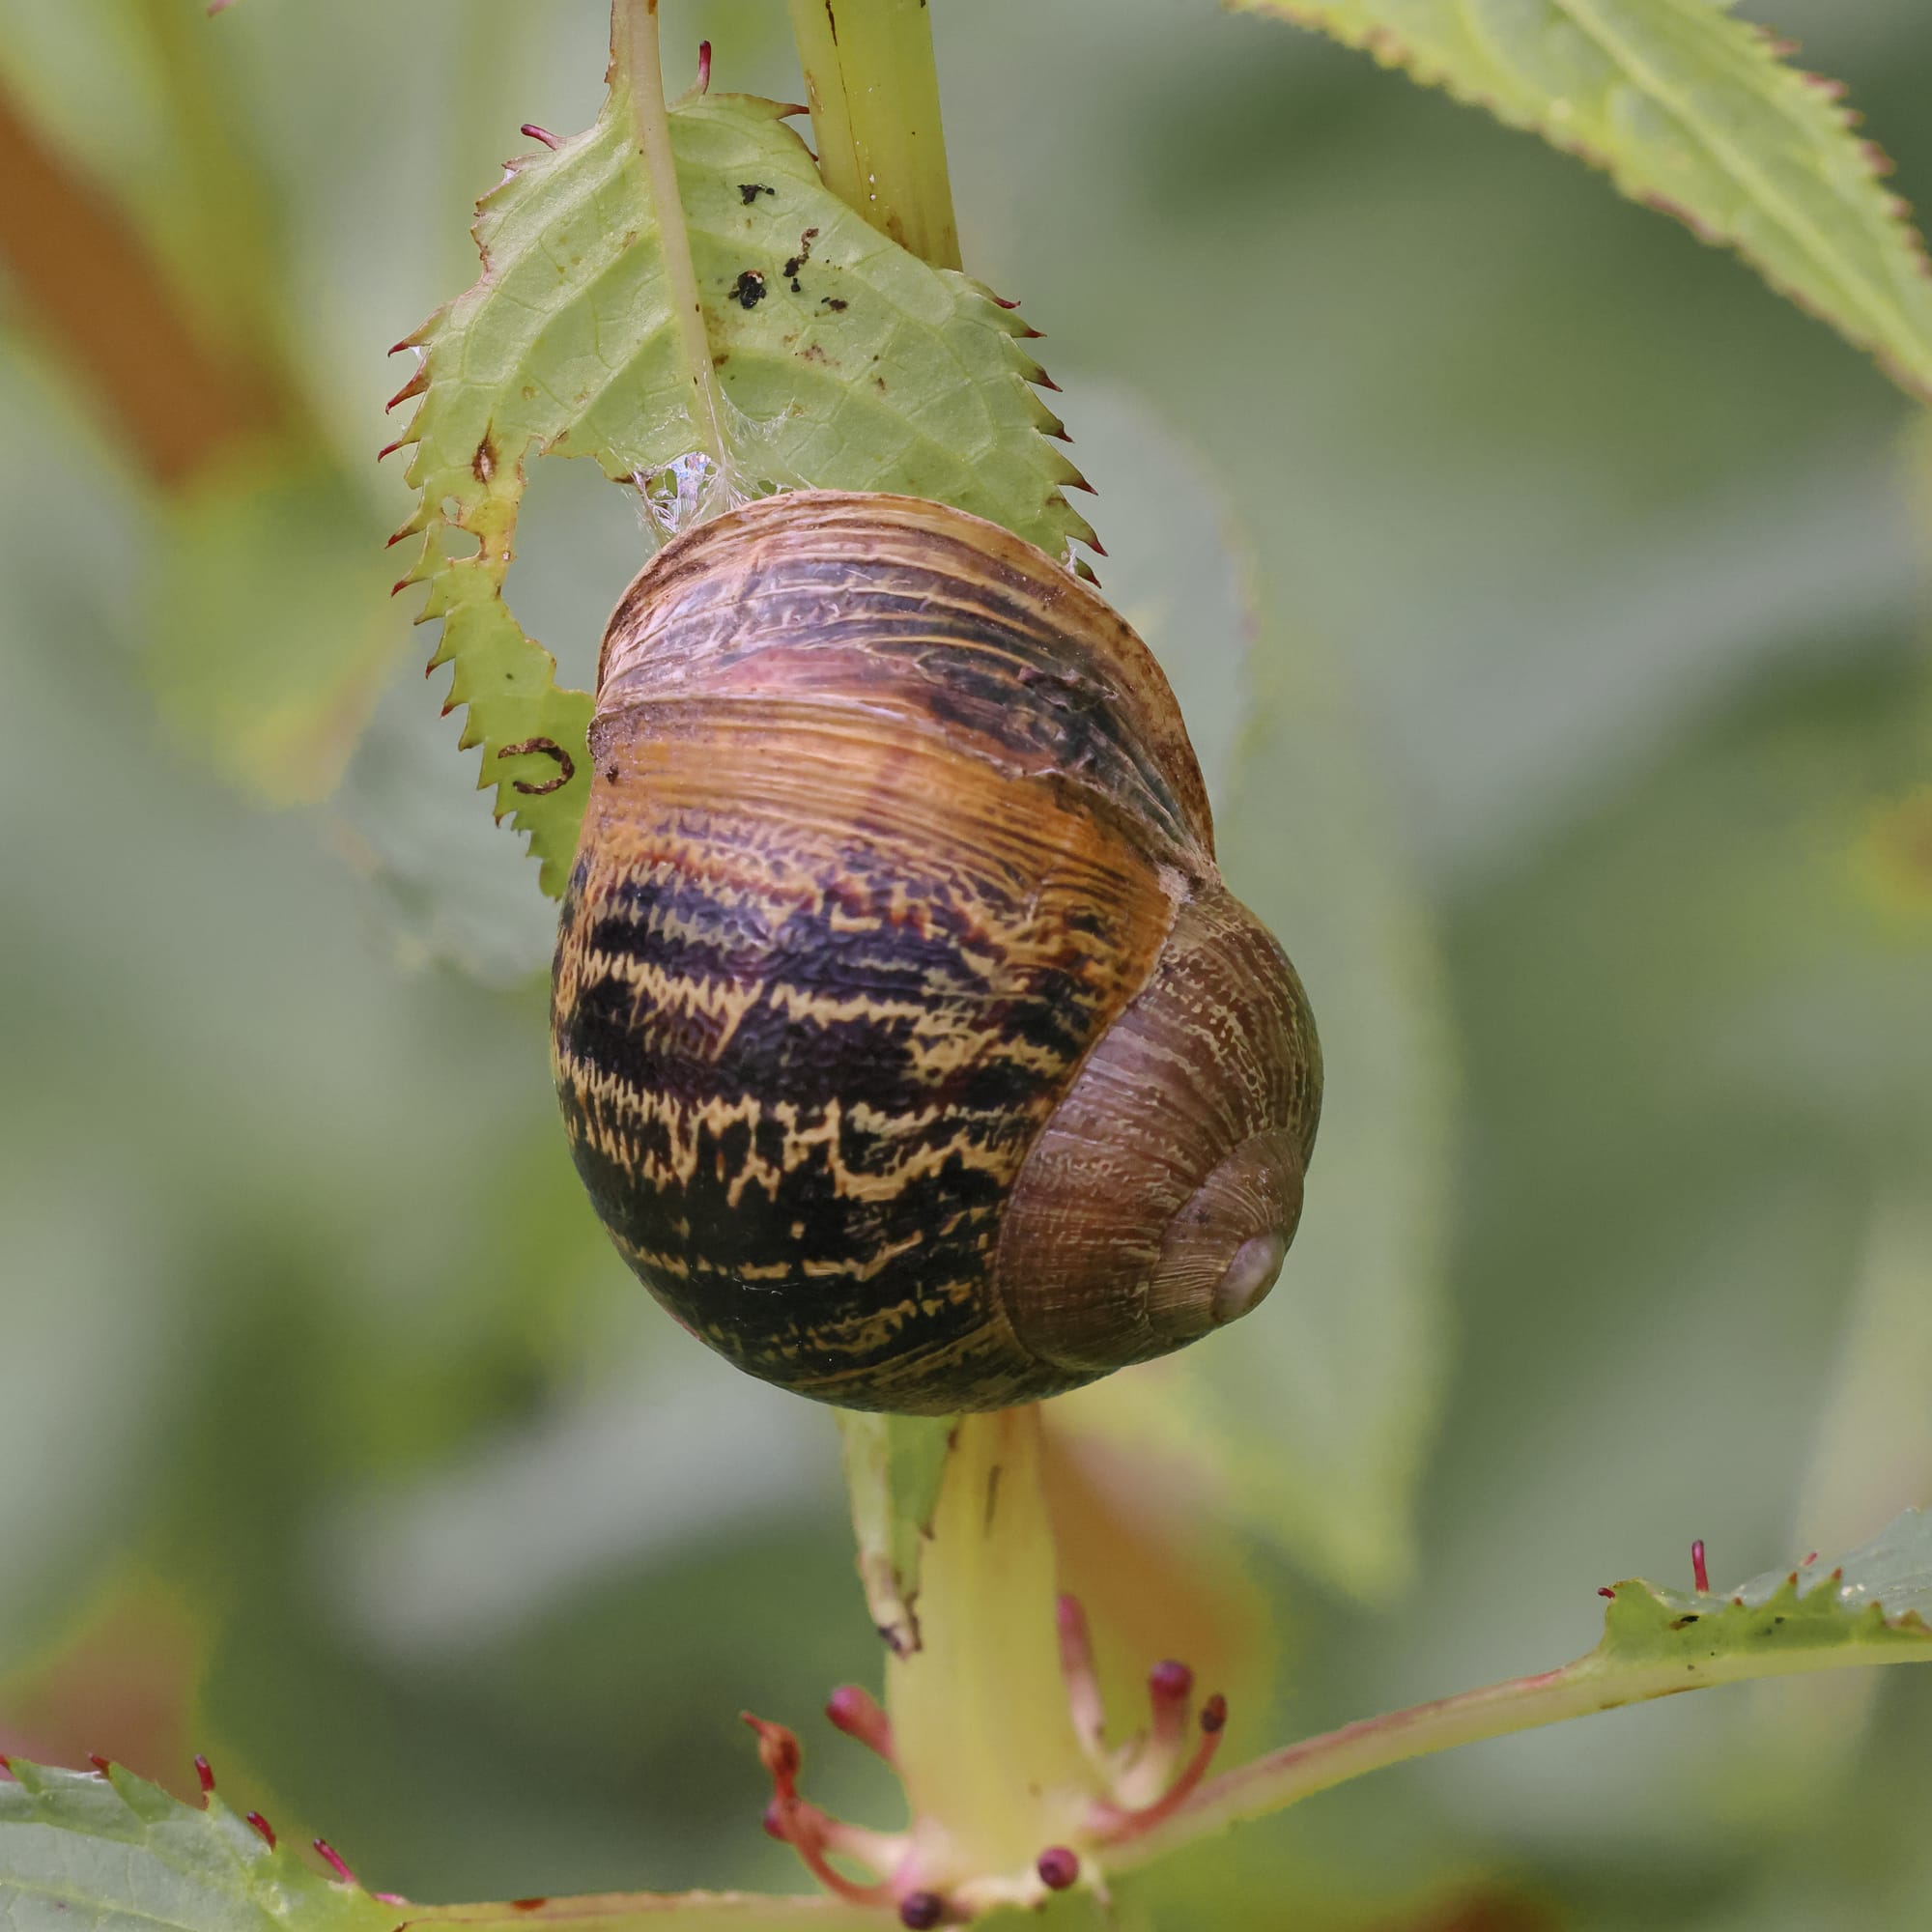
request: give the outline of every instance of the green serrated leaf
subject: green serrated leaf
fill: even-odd
[[[1598,1647],[1568,1664],[1369,1719],[1288,1747],[1208,1781],[1168,1819],[1113,1857],[1115,1870],[1147,1861],[1239,1820],[1265,1815],[1339,1783],[1410,1758],[1692,1690],[1766,1677],[1837,1667],[1932,1661],[1932,1511],[1911,1510],[1827,1571],[1813,1559],[1797,1569],[1769,1573],[1726,1595],[1682,1593],[1636,1579],[1614,1585]]]
[[[957,1417],[906,1416],[838,1411],[843,1446],[844,1472],[851,1502],[861,1578],[872,1620],[896,1656],[909,1656],[922,1648],[916,1603],[920,1587],[922,1552],[936,1510]]]
[[[687,1915],[708,1927],[755,1932],[809,1925],[829,1932],[876,1924],[878,1914],[862,1912],[828,1894],[768,1896],[738,1892],[589,1894],[532,1902],[431,1906],[375,1897],[355,1885],[324,1877],[287,1845],[274,1846],[214,1795],[198,1810],[117,1766],[106,1777],[13,1760],[0,1776],[0,1923],[10,1932],[392,1932],[409,1925],[525,1926],[563,1920],[617,1932]]]
[[[424,552],[408,578],[430,587],[425,612],[445,626],[435,663],[455,666],[451,702],[469,708],[463,743],[485,748],[483,774],[542,862],[544,890],[560,893],[585,797],[587,697],[556,688],[554,659],[522,633],[501,596],[530,450],[592,457],[613,480],[639,481],[700,450],[647,187],[623,100],[612,98],[592,128],[521,163],[479,209],[483,278],[411,338],[425,361],[406,392],[423,397],[408,434]],[[1061,493],[1079,473],[1043,437],[1060,429],[1030,384],[1040,373],[1016,341],[1024,328],[965,275],[932,268],[878,233],[827,188],[778,102],[711,94],[684,100],[668,118],[711,353],[728,409],[727,495],[791,486],[896,491],[944,500],[997,522],[1057,555],[1092,533]]]
[[[108,1776],[35,1766],[12,1760],[13,1782],[0,1777],[0,1922],[11,1932],[392,1932],[398,1913],[354,1886],[326,1879],[286,1845],[274,1847],[214,1796],[204,1810],[193,1808],[117,1766]]]
[[[1728,13],[1728,0],[1230,0],[1236,8],[1289,18],[1355,46],[1604,169],[1629,196],[1679,216],[1705,240],[1736,248],[1772,285],[1872,353],[1902,386],[1932,398],[1932,293],[1924,248],[1903,203],[1881,185],[1889,162],[1857,133],[1835,85],[1784,64],[1785,45]]]
[[[1617,1585],[1606,1611],[1605,1636],[1593,1658],[1605,1668],[1650,1666],[1662,1662],[1684,1662],[1700,1666],[1744,1662],[1751,1667],[1726,1674],[1757,1675],[1816,1665],[1804,1653],[1904,1645],[1925,1655],[1932,1636],[1932,1512],[1905,1512],[1875,1538],[1828,1567],[1815,1557],[1794,1568],[1767,1573],[1723,1595],[1677,1590],[1641,1581]]]

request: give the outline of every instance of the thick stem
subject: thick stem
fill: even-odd
[[[964,1416],[958,1425],[922,1565],[919,1604],[922,1648],[889,1662],[887,1686],[895,1753],[914,1814],[923,1870],[936,1883],[990,1872],[1027,1870],[1043,1848],[1069,1835],[1092,1803],[1095,1782],[1070,1719],[1056,1638],[1056,1557],[1040,1479],[1040,1419],[1037,1407]]]
[[[882,232],[936,267],[961,267],[942,126],[927,0],[789,0],[793,30],[807,85],[822,177],[826,185]]]
[[[612,0],[611,26],[612,82],[627,94],[656,218],[670,300],[687,367],[688,405],[702,453],[712,459],[717,476],[724,475],[726,465],[724,400],[710,348],[678,187],[664,90],[658,33],[657,0]]]

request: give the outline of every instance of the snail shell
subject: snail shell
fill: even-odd
[[[574,1159],[611,1239],[652,1293],[691,1331],[753,1376],[846,1407],[936,1413],[1005,1406],[1064,1390],[1182,1345],[1252,1309],[1272,1285],[1296,1224],[1320,1104],[1320,1051],[1302,989],[1281,948],[1220,882],[1203,780],[1170,690],[1145,644],[1097,595],[1044,554],[980,519],[915,497],[803,491],[758,500],[679,536],[639,573],[610,620],[599,666],[590,799],[562,913],[553,994],[554,1067]]]

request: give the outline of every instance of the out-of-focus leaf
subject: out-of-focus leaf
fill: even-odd
[[[1845,1331],[1836,1361],[1824,1379],[1816,1438],[1793,1515],[1795,1536],[1816,1542],[1825,1524],[1879,1520],[1899,1495],[1932,1493],[1932,1203],[1924,1199],[1924,1163],[1906,1148],[1898,1175],[1874,1205],[1866,1250],[1849,1297]],[[1806,1733],[1800,1776],[1808,1793],[1863,1749],[1880,1684],[1866,1677],[1809,1686],[1802,1699],[1766,1696],[1756,1714],[1767,1737]]]
[[[845,1474],[851,1501],[860,1573],[872,1621],[896,1655],[909,1655],[922,1647],[917,1609],[923,1545],[929,1533],[958,1418],[838,1412]]]
[[[1233,739],[1236,709],[1245,713],[1219,815],[1219,855],[1229,882],[1279,936],[1308,986],[1325,1060],[1325,1095],[1304,1215],[1281,1283],[1266,1306],[1237,1329],[1055,1402],[1052,1423],[1102,1439],[1141,1478],[1201,1496],[1344,1589],[1375,1595],[1396,1588],[1411,1563],[1411,1492],[1434,1418],[1441,1349],[1442,1220],[1450,1072],[1432,936],[1375,792],[1372,758],[1333,667],[1314,639],[1267,617],[1253,639],[1214,636],[1214,617],[1252,627],[1241,541],[1210,475],[1183,443],[1143,422],[1136,453],[1124,433],[1101,435],[1122,460],[1092,466],[1103,501],[1143,537],[1140,561],[1102,568],[1151,625],[1151,644],[1185,682],[1197,658],[1221,664],[1227,690],[1199,693],[1232,714],[1208,722]],[[1178,594],[1163,598],[1146,575],[1165,532]],[[1204,555],[1217,556],[1224,596],[1203,598]]]
[[[1906,205],[1881,185],[1889,162],[1856,133],[1837,86],[1783,64],[1784,45],[1714,0],[1233,0],[1236,5],[1312,26],[1495,114],[1605,169],[1627,195],[1678,216],[1705,240],[1733,246],[1777,289],[1866,349],[1910,391],[1932,397],[1932,280]]]
[[[1253,574],[1243,541],[1231,517],[1229,494],[1198,449],[1170,427],[1155,405],[1098,371],[1068,371],[1064,412],[1083,469],[1103,507],[1109,549],[1099,568],[1101,592],[1149,644],[1170,682],[1217,814],[1228,810],[1241,732],[1252,706],[1248,660],[1256,629]]]
[[[820,1413],[700,1350],[655,1363],[625,1322],[601,1342],[608,1389],[553,1406],[473,1449],[464,1461],[404,1485],[388,1474],[345,1507],[331,1524],[318,1567],[363,1632],[411,1670],[444,1668],[508,1638],[655,1558],[662,1563],[702,1537],[722,1538],[749,1523],[837,1521],[838,1481]],[[676,1480],[639,1484],[639,1469],[676,1470]]]
[[[587,787],[587,698],[556,688],[554,660],[523,633],[501,597],[529,449],[593,457],[614,480],[642,482],[701,451],[655,224],[626,100],[613,96],[589,130],[521,163],[480,208],[484,278],[411,338],[424,363],[403,393],[424,398],[403,440],[418,444],[409,474],[422,500],[409,529],[425,533],[424,553],[408,577],[430,587],[424,615],[444,621],[437,661],[456,667],[449,702],[469,707],[463,744],[485,747],[482,781],[529,835],[547,892],[559,893]],[[1060,427],[1029,384],[1040,373],[1015,341],[1024,327],[966,276],[931,268],[882,236],[821,185],[810,154],[773,101],[709,94],[683,101],[669,116],[682,203],[727,415],[726,497],[790,485],[899,491],[951,502],[1000,523],[1056,554],[1091,532],[1060,493],[1079,473],[1041,435]]]
[[[237,314],[208,315],[208,296],[53,137],[31,124],[0,77],[0,168],[12,185],[0,219],[0,252],[60,368],[124,460],[156,489],[163,525],[150,607],[154,613],[153,673],[164,711],[193,754],[275,804],[316,798],[331,790],[379,683],[392,622],[382,611],[368,558],[375,524],[368,505],[315,445],[290,380],[270,368],[242,326],[265,300],[243,301],[213,273]],[[206,86],[207,76],[191,59],[167,70],[184,87]],[[219,199],[229,171],[203,168],[196,185]],[[223,227],[234,258],[245,252]]]
[[[1516,1627],[1529,1651],[1562,1654],[1579,1582],[1600,1583],[1606,1550],[1639,1572],[1701,1535],[1756,1566],[1824,1544],[1827,1523],[1860,1537],[1926,1489],[1917,1475],[1866,1464],[1861,1493],[1793,1524],[1821,1398],[1885,1189],[1922,1193],[1932,1065],[1932,930],[1883,923],[1856,864],[1876,803],[1921,771],[1919,668],[1885,632],[1826,631],[1835,664],[1765,675],[1698,731],[1658,743],[1631,785],[1577,823],[1526,821],[1520,837],[1536,856],[1457,902],[1447,927],[1467,1078],[1456,1283],[1463,1394],[1431,1474],[1430,1614],[1382,1664],[1401,1702],[1494,1675],[1510,1660],[1487,1612],[1499,1574],[1517,1576]],[[1789,1722],[1772,1735],[1753,1699],[1738,1697],[1611,1727],[1581,1752],[1550,1736],[1424,1777],[1462,1829],[1501,1817],[1522,1856],[1556,1858],[1579,1831],[1705,1858],[1714,1827],[1702,1796],[1722,1777],[1733,1830],[1804,1835],[1812,1858],[1827,1856],[1819,1768]],[[1923,1681],[1884,1686],[1895,1708],[1932,1692]],[[1885,1724],[1868,1739],[1866,1762],[1883,1762]]]
[[[169,1411],[169,1380],[196,1357],[185,1287],[156,1270],[150,1294],[129,1301],[124,1287],[142,1264],[144,1249],[132,1224],[100,1209],[100,1197],[80,1175],[81,1160],[60,1158],[66,1142],[56,1122],[46,1129],[54,1145],[28,1163],[11,1159],[0,1172],[0,1321],[8,1339],[0,1348],[0,1469],[36,1471],[34,1480],[0,1484],[0,1672],[10,1674],[58,1631],[73,1631],[75,1597],[92,1591],[119,1538],[127,1536],[144,1498],[143,1472]],[[84,1426],[75,1427],[73,1390],[84,1390],[89,1406]],[[119,1179],[118,1165],[104,1159],[100,1172]]]
[[[205,1637],[185,1599],[146,1573],[126,1569],[98,1593],[94,1603],[71,1601],[55,1646],[31,1660],[25,1669],[0,1678],[0,1753],[43,1762],[81,1764],[101,1742],[111,1740],[116,1762],[171,1789],[195,1790],[193,1704],[206,1650]]]
[[[1265,1743],[1277,1654],[1285,1645],[1279,1603],[1255,1573],[1253,1539],[1244,1523],[1231,1521],[1176,1488],[1139,1481],[1110,1444],[1096,1442],[1077,1432],[1048,1427],[1043,1466],[1060,1586],[1081,1604],[1091,1632],[1096,1677],[1112,1738],[1118,1743],[1146,1720],[1149,1669],[1161,1659],[1184,1661],[1200,1686],[1225,1694],[1230,1716],[1223,1748],[1236,1754]]]
[[[291,398],[232,344],[213,341],[149,242],[116,202],[27,117],[0,74],[0,168],[10,185],[0,214],[0,253],[13,286],[113,440],[141,471],[164,488],[184,483],[238,445],[284,429],[294,414]]]
[[[397,627],[369,556],[372,522],[368,504],[333,465],[310,463],[296,468],[270,457],[227,467],[171,501],[157,554],[150,672],[163,712],[184,745],[225,776],[279,805],[318,799],[332,791],[369,713],[397,640]]]
[[[302,1862],[290,1846],[274,1846],[214,1795],[198,1810],[118,1767],[105,1776],[13,1762],[13,1782],[0,1779],[0,1918],[14,1932],[47,1932],[54,1926],[106,1932],[392,1932],[398,1913],[351,1884],[331,1882]]]

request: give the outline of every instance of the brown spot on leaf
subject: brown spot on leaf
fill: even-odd
[[[765,278],[759,270],[748,269],[740,273],[730,292],[732,298],[747,311],[753,309],[766,294]]]
[[[795,279],[801,270],[810,259],[811,244],[821,232],[817,226],[810,226],[802,232],[798,252],[784,263],[781,272],[785,277],[794,279],[794,292],[797,292]]]
[[[497,753],[498,759],[534,753],[539,753],[554,758],[560,768],[558,775],[542,782],[513,781],[513,788],[521,793],[536,796],[554,792],[569,782],[575,775],[575,765],[569,754],[551,738],[538,736],[504,746]]]
[[[752,206],[758,195],[775,196],[775,191],[771,186],[753,182],[737,184],[742,204],[747,207]]]
[[[472,472],[478,481],[486,485],[492,480],[497,466],[497,451],[493,440],[490,429],[486,428],[472,458]]]

